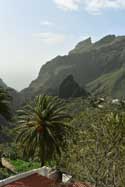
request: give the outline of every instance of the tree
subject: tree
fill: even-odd
[[[83,112],[78,115],[71,121],[71,125],[76,129],[75,134],[73,134],[73,138],[68,140],[68,144],[67,150],[62,156],[60,160],[59,167],[63,167],[67,171],[73,175],[79,180],[88,181],[93,184],[97,187],[125,187],[125,158],[124,160],[125,152],[125,113],[120,111],[121,112],[114,112],[94,110],[94,111],[90,110],[86,112]]]
[[[9,105],[10,97],[8,94],[4,89],[0,87],[0,115],[1,115],[8,120],[9,120],[11,116],[10,113]],[[2,131],[1,123],[0,126],[0,136]],[[0,171],[0,178],[3,176],[1,172],[3,171]],[[1,150],[0,148],[0,150],[0,158],[2,153]],[[1,166],[1,159],[0,161],[0,168]]]
[[[0,114],[7,119],[10,119],[10,112],[9,107],[10,97],[6,91],[5,89],[4,91],[4,89],[0,87]]]
[[[45,96],[47,95],[41,96],[41,95],[36,97],[32,104],[26,105],[23,109],[18,111],[18,117],[17,117],[19,125],[20,125],[18,129],[19,130],[19,134],[17,138],[17,142],[20,142],[23,147],[23,151],[25,155],[29,158],[33,158],[36,152],[38,152],[38,155],[40,159],[41,165],[42,167],[45,163],[45,161],[47,161],[52,158],[57,152],[59,155],[64,144],[66,134],[69,132],[69,128],[70,128],[66,122],[68,120],[71,118],[66,112],[66,108],[64,104],[64,101],[61,100],[57,97]]]

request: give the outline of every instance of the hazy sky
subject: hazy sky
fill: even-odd
[[[27,87],[30,82],[37,77],[39,71],[41,66],[48,60],[58,55],[68,54],[66,53],[71,49],[72,49],[77,42],[90,36],[95,40],[100,38],[107,34],[125,35],[125,0],[0,0],[0,77],[10,86],[15,88],[19,90],[25,87]]]

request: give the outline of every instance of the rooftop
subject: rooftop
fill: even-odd
[[[16,181],[4,186],[5,187],[50,187],[55,185],[55,181],[44,176],[38,175],[40,174],[34,173],[36,174],[32,174],[32,175],[22,179]]]
[[[6,185],[3,187],[53,187],[57,184],[56,183],[55,181],[44,176],[38,175],[40,174],[34,173],[36,174],[32,174],[32,175],[22,179],[16,181]]]
[[[56,170],[52,170],[51,168],[45,167],[41,167],[43,168],[36,169],[23,173],[13,176],[10,177],[1,181],[0,182],[0,187],[91,187],[87,184],[82,182],[71,182],[72,176],[70,175],[64,174],[66,173],[62,174],[62,177],[61,182],[58,177],[58,171]]]

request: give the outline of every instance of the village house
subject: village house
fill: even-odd
[[[0,181],[0,187],[90,187],[90,185],[86,183],[80,182],[75,182],[72,180],[72,176],[64,173],[60,173],[62,172],[58,170],[52,170],[51,168],[47,167],[44,166],[44,167],[38,169],[34,169],[34,170],[12,176],[6,179]]]

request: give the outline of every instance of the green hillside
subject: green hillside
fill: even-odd
[[[108,73],[101,76],[95,80],[91,82],[87,85],[87,90],[88,88],[89,92],[93,93],[95,95],[99,95],[97,94],[104,95],[105,95],[117,97],[125,96],[125,69],[123,68],[119,69],[118,70],[111,73]]]

